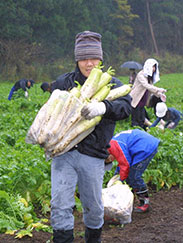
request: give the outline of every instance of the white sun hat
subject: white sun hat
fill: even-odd
[[[160,118],[165,116],[166,113],[168,109],[165,103],[163,102],[159,102],[158,104],[157,102],[156,109],[156,116]]]
[[[146,77],[151,76],[151,77],[153,76],[153,80],[153,84],[159,81],[160,80],[159,73],[158,63],[155,59],[151,58],[150,58],[146,60],[143,67],[144,74]],[[153,73],[153,67],[156,63],[156,73],[155,71],[154,76]]]

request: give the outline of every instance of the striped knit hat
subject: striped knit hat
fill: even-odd
[[[86,31],[79,33],[76,35],[75,42],[75,48],[74,52],[75,56],[75,60],[76,62],[81,60],[92,59],[98,59],[103,60],[103,53],[102,49],[101,38],[102,36],[98,33],[93,32],[89,31]]]

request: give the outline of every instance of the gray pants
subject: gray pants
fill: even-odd
[[[98,229],[102,227],[103,223],[104,210],[102,200],[102,188],[104,172],[104,160],[93,157],[88,156],[80,153],[76,150],[73,150],[57,157],[53,159],[51,169],[51,181],[52,185],[51,200],[51,224],[54,230],[70,230],[74,228],[74,223],[73,208],[75,204],[75,193],[76,185],[78,185],[78,189],[80,194],[80,199],[82,203],[83,209],[83,218],[85,226],[92,229]]]

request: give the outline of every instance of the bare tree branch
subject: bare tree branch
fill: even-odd
[[[148,22],[150,30],[153,43],[154,48],[157,55],[159,56],[159,52],[156,41],[153,29],[153,27],[150,14],[149,0],[146,1],[147,14],[148,18]]]

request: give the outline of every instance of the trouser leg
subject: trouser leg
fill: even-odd
[[[144,181],[142,177],[142,176],[148,165],[157,152],[157,148],[155,151],[153,151],[151,155],[144,160],[136,164],[130,168],[129,176],[128,177],[126,181],[132,187],[140,202],[140,203],[139,207],[143,207],[139,210],[134,210],[137,212],[147,212],[149,209],[149,198],[147,186]]]
[[[75,197],[74,199],[75,190],[77,182],[77,173],[72,164],[71,164],[73,160],[77,160],[77,158],[73,156],[73,157],[67,153],[53,159],[51,167],[51,224],[53,228],[53,230],[58,231],[58,230],[62,232],[62,233],[68,231],[73,230],[74,226],[74,221],[73,210],[75,203]]]
[[[9,94],[8,99],[9,100],[11,100],[12,97],[14,92],[15,92],[15,87],[13,86]]]
[[[83,219],[85,226],[91,229],[97,229],[101,228],[104,222],[104,209],[102,199],[102,190],[104,171],[104,160],[82,154],[81,157],[81,164],[80,161],[78,162],[80,165],[78,173],[78,189],[80,194],[80,198],[83,208]]]
[[[150,162],[153,158],[157,152],[157,149],[155,149],[151,154],[150,156],[140,162],[135,164],[136,165],[131,166],[130,169],[128,177],[126,180],[126,181],[130,186],[131,187],[135,190],[139,191],[143,191],[145,187],[146,189],[147,187],[142,177],[142,176],[144,172],[147,168]]]
[[[136,108],[132,108],[131,119],[131,125],[134,126],[139,126],[143,128],[144,130],[145,128],[144,122],[145,120],[145,112],[144,107],[141,107],[137,106]]]
[[[86,227],[85,234],[85,243],[101,243],[101,236],[102,228],[104,221],[104,210],[102,200],[102,190],[104,171],[104,163],[103,159],[99,159],[85,155],[82,155],[82,159],[83,161],[80,165],[80,169],[78,175],[78,188],[80,195],[80,199],[82,203],[83,207],[83,220]]]

